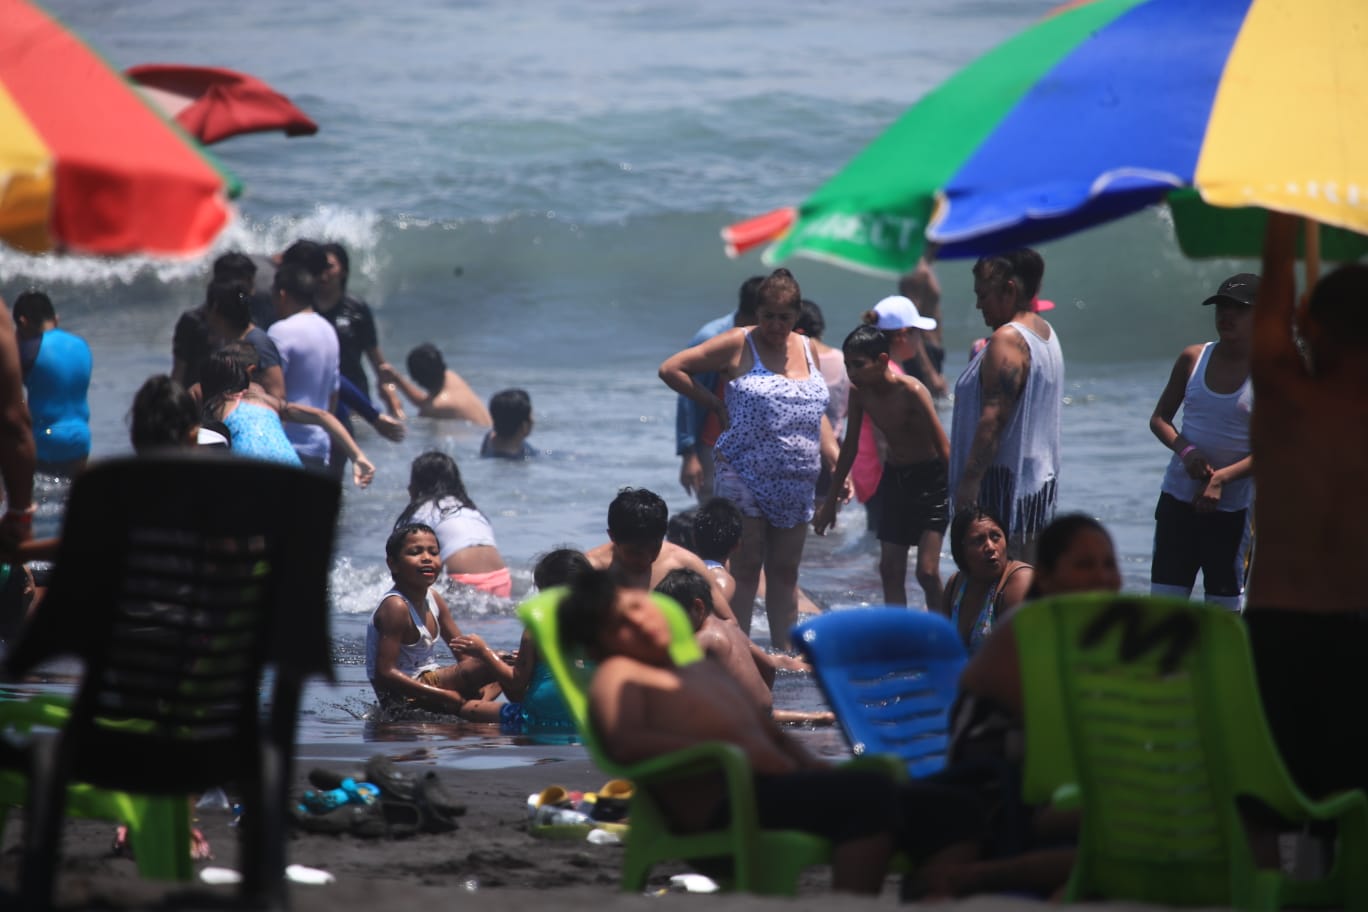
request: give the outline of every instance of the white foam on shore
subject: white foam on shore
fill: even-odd
[[[376,212],[320,204],[306,214],[255,219],[237,214],[215,240],[214,244],[201,254],[185,257],[157,257],[140,255],[109,257],[51,253],[31,255],[0,245],[0,282],[24,282],[35,285],[130,285],[147,277],[166,284],[201,278],[207,273],[214,258],[225,252],[235,250],[262,257],[273,255],[301,237],[341,243],[350,253],[353,276],[374,276],[379,272],[384,260],[378,245],[382,234],[382,217]]]

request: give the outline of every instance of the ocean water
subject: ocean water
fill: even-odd
[[[432,340],[481,396],[515,385],[531,393],[541,460],[517,465],[476,459],[481,431],[413,418],[406,442],[390,445],[362,428],[360,442],[379,469],[373,486],[347,492],[332,579],[338,683],[311,689],[300,731],[306,756],[365,756],[371,742],[400,740],[450,766],[522,762],[534,754],[486,726],[374,721],[362,663],[364,623],[388,584],[382,553],[385,534],[403,505],[408,462],[425,448],[440,447],[457,458],[472,496],[490,517],[521,594],[537,554],[563,544],[588,548],[605,540],[606,505],[623,484],[652,488],[677,511],[691,504],[678,484],[673,445],[674,398],[654,370],[703,323],[732,309],[741,280],[764,269],[757,254],[727,261],[717,231],[730,222],[802,200],[930,88],[1055,5],[1049,0],[889,0],[838,7],[815,0],[590,4],[537,0],[516,4],[422,0],[380,6],[353,0],[314,5],[153,0],[49,0],[45,6],[119,68],[149,61],[219,65],[251,72],[288,94],[322,126],[316,137],[246,136],[217,145],[212,152],[245,183],[237,221],[204,257],[178,262],[27,257],[0,249],[0,290],[8,299],[33,284],[49,289],[65,327],[89,339],[96,359],[91,395],[95,457],[128,452],[125,412],[145,377],[168,370],[174,319],[201,297],[212,257],[229,248],[269,255],[300,236],[341,241],[352,254],[351,289],[374,307],[384,353],[396,364],[417,343]],[[1185,261],[1162,211],[1150,211],[1044,248],[1045,283],[1068,366],[1061,510],[1083,510],[1104,520],[1116,538],[1127,590],[1146,592],[1155,498],[1168,454],[1150,435],[1147,420],[1179,349],[1212,336],[1211,313],[1198,304],[1227,275],[1256,267],[1247,261]],[[856,509],[826,539],[809,538],[800,582],[823,607],[877,602],[876,550]],[[787,264],[826,313],[829,343],[839,341],[891,284],[798,259]],[[969,261],[940,263],[949,377],[963,369],[969,344],[985,330],[973,303]],[[456,596],[458,622],[500,646],[514,647],[520,632],[509,601]],[[779,705],[816,706],[821,700],[810,680],[787,675],[779,682]],[[64,487],[44,481],[38,533],[57,530]],[[840,751],[838,735],[815,734],[818,749]]]

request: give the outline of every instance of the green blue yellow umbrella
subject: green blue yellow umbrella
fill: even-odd
[[[737,250],[779,236],[765,254],[772,263],[798,254],[881,275],[896,275],[912,267],[930,241],[942,257],[969,256],[1056,238],[1158,203],[1172,205],[1181,245],[1189,255],[1254,255],[1260,250],[1262,213],[1267,209],[1299,214],[1325,225],[1324,254],[1343,259],[1368,249],[1368,5],[1364,0],[1093,0],[1068,4],[967,67],[922,99],[801,205],[724,230],[724,237]]]

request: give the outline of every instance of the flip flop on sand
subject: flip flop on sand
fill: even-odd
[[[593,830],[605,830],[620,839],[626,835],[627,827],[625,823],[598,821],[588,812],[598,800],[595,794],[570,791],[559,785],[552,785],[528,797],[529,833],[539,838],[586,839]],[[605,788],[612,794],[622,794],[622,786],[609,783]],[[614,780],[627,786],[630,792],[630,784],[622,780]]]
[[[588,810],[589,815],[593,820],[601,822],[620,822],[625,820],[628,814],[628,809],[634,790],[632,783],[624,779],[614,779],[604,784],[594,795]],[[590,796],[586,795],[586,803]]]

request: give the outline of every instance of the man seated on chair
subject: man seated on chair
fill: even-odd
[[[672,636],[670,625],[646,590],[619,588],[607,571],[587,572],[572,582],[557,611],[562,648],[583,651],[598,663],[589,687],[590,716],[608,754],[618,763],[636,763],[708,741],[724,741],[739,747],[753,767],[757,818],[761,828],[802,830],[832,840],[833,889],[874,895],[881,890],[894,849],[899,847],[930,864],[964,856],[982,823],[982,810],[973,796],[959,790],[913,783],[899,786],[878,771],[835,768],[813,756],[769,717],[724,668],[707,660],[676,667],[669,652]],[[730,814],[720,772],[672,781],[668,792],[656,796],[679,832],[701,831],[722,825]],[[903,821],[917,822],[904,830]]]

